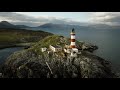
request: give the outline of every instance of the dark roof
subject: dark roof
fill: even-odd
[[[50,45],[56,48],[62,48],[60,46]]]
[[[72,31],[74,34],[75,31],[73,27]]]

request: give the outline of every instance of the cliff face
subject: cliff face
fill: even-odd
[[[65,38],[60,36],[61,37],[55,36],[51,36],[39,42],[34,46],[26,50],[16,52],[9,57],[6,62],[1,69],[2,75],[2,77],[6,77],[11,78],[11,77],[24,78],[114,78],[117,76],[112,72],[110,62],[107,61],[97,56],[96,56],[89,52],[83,50],[76,58],[71,57],[68,55],[66,55],[62,52],[55,53],[51,52],[49,55],[47,52],[41,52],[41,47],[46,46],[46,48],[49,44],[49,43],[53,42],[53,44],[58,44],[58,42],[55,41],[58,40],[59,40],[59,41],[59,45],[63,45],[64,43],[68,43],[65,41],[69,41]],[[82,44],[78,42],[79,46],[80,45]],[[60,41],[60,40],[64,40],[62,41]],[[65,39],[60,39],[63,38]]]

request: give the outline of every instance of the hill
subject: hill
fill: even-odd
[[[18,27],[6,21],[2,21],[1,23],[0,21],[0,28],[18,28]]]
[[[104,24],[82,24],[81,22],[81,25],[77,25],[65,24],[61,24],[47,23],[44,24],[36,27],[32,27],[24,25],[16,25],[12,24],[7,21],[1,21],[0,24],[0,29],[10,28],[13,29],[25,29],[37,31],[42,30],[70,30],[68,29],[74,28],[78,30],[102,30],[100,29],[108,30],[112,30],[116,29],[119,30],[120,28],[120,26],[112,26]]]
[[[65,29],[63,30],[68,29],[70,29],[74,27],[74,28],[78,28],[85,27],[85,26],[74,25],[64,24],[55,24],[51,23],[48,23],[41,25],[35,28],[43,28],[56,29]]]
[[[70,24],[53,24],[53,23],[47,23],[39,26],[41,26],[35,27],[33,29],[40,30],[41,28],[42,30],[47,30],[48,32],[49,30],[70,30],[71,28],[75,28],[76,30],[119,30],[120,29],[120,26],[110,26],[110,25],[106,25],[106,24],[88,24],[88,25],[82,25],[82,24],[81,25],[70,25]],[[32,29],[32,28],[31,29]]]
[[[26,43],[35,42],[40,40],[46,37],[47,36],[52,35],[52,34],[47,32],[41,31],[36,31],[21,29],[9,29],[5,28],[7,29],[0,29],[0,48],[5,47],[7,44],[7,46],[16,44],[21,43]]]
[[[16,25],[12,24],[7,21],[1,21],[0,24],[0,29],[11,28],[11,29],[15,29],[26,28],[31,28],[29,26],[23,25]]]
[[[2,77],[9,78],[116,78],[117,76],[113,72],[111,69],[111,67],[110,62],[92,54],[92,53],[83,50],[77,57],[73,58],[68,55],[70,54],[64,55],[65,54],[63,51],[56,53],[50,52],[52,53],[42,52],[41,51],[41,47],[47,47],[48,49],[48,45],[52,44],[53,45],[60,44],[58,45],[64,46],[64,44],[66,44],[70,43],[66,37],[53,35],[45,38],[36,43],[35,45],[30,48],[26,50],[20,51],[13,54],[7,59],[5,64],[1,67],[0,71],[2,74],[1,78]],[[81,42],[77,42],[77,44],[81,45]]]
[[[16,27],[24,29],[25,28],[31,28],[31,27],[24,25],[15,25]]]

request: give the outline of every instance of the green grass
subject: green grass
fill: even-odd
[[[57,45],[59,41],[59,37],[55,35],[51,36],[50,36],[44,39],[39,42],[42,48],[42,46],[45,47],[49,47],[49,45]]]
[[[15,43],[25,43],[36,42],[41,40],[46,37],[53,34],[50,33],[41,31],[35,31],[20,29],[0,29],[0,45],[17,44]]]
[[[0,35],[0,42],[3,43],[8,43],[11,42],[9,43],[17,42],[16,38],[11,36],[5,35]]]
[[[47,37],[43,39],[38,42],[33,46],[29,49],[27,50],[29,50],[38,54],[38,55],[42,54],[41,49],[42,48],[44,47],[49,48],[49,45],[58,45],[64,48],[65,44],[71,45],[70,44],[70,39],[68,38],[66,38],[62,36],[54,35],[50,35],[52,36],[47,36]],[[82,44],[78,41],[75,42],[79,45],[80,45]],[[58,53],[61,55],[64,53],[60,52]]]

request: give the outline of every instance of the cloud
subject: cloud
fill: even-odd
[[[7,21],[11,22],[10,23],[23,25],[34,26],[38,26],[45,23],[49,23],[62,24],[75,24],[79,25],[82,23],[77,21],[71,19],[71,18],[57,17],[42,16],[36,17],[26,15],[13,12],[0,12],[0,21],[4,21],[2,20]]]
[[[89,21],[93,23],[99,23],[111,25],[120,25],[120,12],[94,12],[96,13],[92,13],[90,18]]]
[[[89,12],[89,16],[86,18],[88,18],[88,22],[82,22],[75,20],[71,18],[58,17],[42,16],[36,17],[30,16],[23,14],[12,12],[0,12],[0,21],[8,21],[13,24],[17,24],[31,26],[38,26],[42,24],[48,23],[61,24],[67,24],[82,25],[97,24],[101,24],[116,25],[120,25],[120,12]]]
[[[11,12],[0,12],[0,21],[8,21],[14,24],[26,24],[24,25],[28,24],[26,25],[33,25],[31,24],[35,25],[33,24],[40,21],[39,20],[33,17],[24,15]]]

